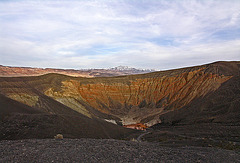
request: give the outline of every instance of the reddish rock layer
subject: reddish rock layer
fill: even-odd
[[[147,126],[141,123],[138,123],[136,124],[124,125],[124,127],[138,130],[146,130]]]
[[[80,97],[87,102],[92,106],[97,109],[108,114],[112,108],[116,108],[118,104],[124,105],[125,104],[142,107],[153,104],[157,107],[167,107],[174,103],[174,108],[180,108],[188,103],[195,98],[206,95],[208,92],[216,90],[222,83],[231,78],[231,77],[216,75],[218,74],[205,73],[200,70],[197,70],[192,72],[179,74],[179,75],[171,77],[148,78],[140,79],[130,80],[128,84],[122,83],[107,83],[81,84],[81,81],[75,80],[71,80],[63,82],[63,88],[61,91],[63,96]],[[46,95],[50,95],[47,91]],[[60,93],[55,92],[55,95]]]

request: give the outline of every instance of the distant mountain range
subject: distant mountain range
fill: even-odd
[[[146,73],[147,72],[153,72],[157,70],[151,69],[138,69],[126,66],[116,66],[118,67],[110,68],[109,70],[124,71],[126,71],[138,73],[142,72]]]
[[[70,69],[64,69],[44,68],[40,68],[22,67],[18,67],[4,66],[0,65],[0,77],[9,77],[28,76],[37,76],[46,74],[51,73],[56,73],[61,74],[78,77],[90,77],[88,78],[95,77],[101,77],[120,76],[125,75],[140,74],[152,72],[156,71],[155,70],[151,69],[139,69],[133,68],[126,66],[119,66],[114,68],[106,69],[84,69],[80,70]]]

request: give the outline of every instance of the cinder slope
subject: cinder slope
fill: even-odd
[[[54,136],[60,133],[66,138],[102,138],[109,139],[107,138],[121,139],[136,131],[128,129],[103,121],[99,119],[91,119],[84,116],[80,116],[76,114],[75,116],[71,115],[46,114],[11,114],[10,116],[6,116],[0,120],[0,140],[13,139],[37,139],[54,138]]]

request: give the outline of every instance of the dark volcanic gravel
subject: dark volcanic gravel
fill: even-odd
[[[213,148],[201,147],[185,147],[177,148],[163,147],[156,143],[136,142],[105,139],[65,139],[61,140],[47,139],[39,139],[33,140],[22,140],[12,141],[8,140],[0,141],[0,162],[240,162],[240,154],[236,152],[232,151]]]

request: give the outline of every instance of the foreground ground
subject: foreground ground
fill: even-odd
[[[173,126],[169,125],[159,125],[153,126],[151,130],[146,131],[145,134],[141,138],[141,140],[151,142],[157,142],[164,146],[177,146],[181,147],[184,146],[209,147],[214,147],[231,150],[240,151],[240,124],[238,123],[230,124],[232,123],[223,123],[225,124],[217,123],[200,123],[198,124],[184,125],[178,124]]]
[[[0,162],[240,162],[240,153],[236,151],[226,150],[217,148],[201,147],[164,147],[157,143],[138,142],[107,139],[65,139],[61,140],[47,139],[30,139],[28,140],[6,140],[0,141]]]

